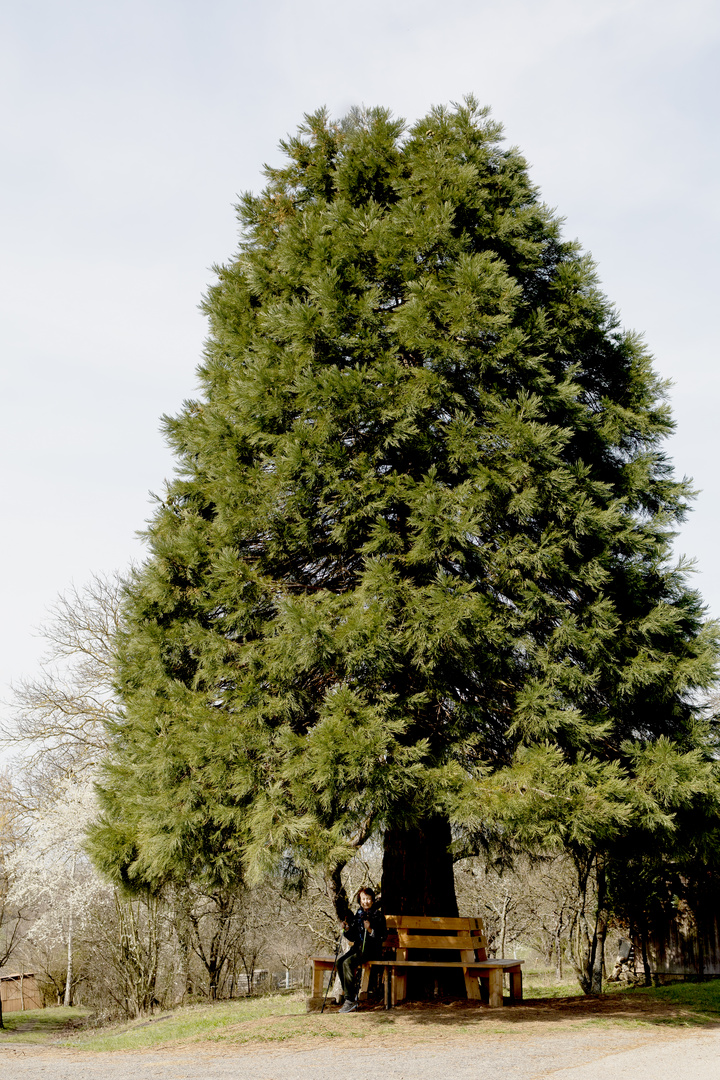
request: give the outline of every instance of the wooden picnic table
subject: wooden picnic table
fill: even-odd
[[[383,973],[386,1007],[391,1007],[405,1000],[407,992],[407,972],[419,968],[462,970],[467,998],[487,1002],[491,1008],[503,1006],[503,978],[506,971],[509,975],[511,1004],[522,1000],[522,961],[512,958],[487,959],[487,944],[481,918],[452,918],[400,915],[387,915],[386,920],[389,931],[384,952],[390,954],[381,959],[368,961],[361,967],[360,1000],[366,999],[372,968],[380,968]],[[333,957],[312,957],[313,973],[312,996],[308,1004],[309,1009],[322,1008],[324,975],[334,967]],[[432,959],[409,959],[414,950],[423,950],[424,956],[436,954]]]

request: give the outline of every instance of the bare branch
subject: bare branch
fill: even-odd
[[[54,781],[96,763],[106,750],[108,727],[119,715],[113,683],[115,646],[122,621],[123,580],[118,574],[106,577],[95,576],[81,589],[73,587],[58,598],[50,610],[48,621],[39,631],[48,646],[37,676],[23,680],[13,687],[13,698],[9,705],[9,717],[0,724],[0,744],[18,748],[30,786],[41,792]]]

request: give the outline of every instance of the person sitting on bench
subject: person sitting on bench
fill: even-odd
[[[338,959],[338,973],[346,1001],[341,1008],[340,1012],[350,1012],[358,1009],[359,971],[364,962],[380,958],[383,944],[387,933],[385,917],[376,901],[375,891],[369,887],[362,887],[357,894],[358,910],[353,918],[342,922],[345,937],[352,943],[350,949]]]

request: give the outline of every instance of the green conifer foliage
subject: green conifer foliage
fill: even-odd
[[[674,477],[661,445],[673,426],[663,390],[640,339],[621,330],[588,257],[561,237],[560,221],[539,199],[520,154],[502,146],[499,126],[470,98],[462,106],[435,109],[408,131],[384,109],[356,112],[338,124],[319,111],[283,144],[287,165],[266,170],[267,188],[241,201],[242,243],[206,296],[210,334],[201,370],[202,394],[165,425],[179,468],[147,531],[150,558],[130,582],[119,675],[126,716],[116,728],[103,782],[104,817],[93,836],[94,856],[113,875],[140,886],[176,876],[228,880],[242,873],[263,874],[284,859],[337,866],[369,835],[384,836],[386,909],[449,914],[455,903],[448,844],[505,828],[528,844],[604,845],[636,826],[666,828],[673,812],[672,775],[686,773],[690,754],[710,770],[710,738],[696,721],[695,696],[714,676],[716,642],[682,570],[669,566],[671,531],[686,509],[689,487]]]

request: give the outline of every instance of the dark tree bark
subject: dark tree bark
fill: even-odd
[[[590,981],[590,994],[602,994],[602,988],[605,942],[607,934],[608,919],[607,902],[607,884],[605,867],[603,857],[598,855],[597,868],[597,888],[598,892],[596,921],[593,935],[591,953],[588,968],[588,973]]]
[[[652,984],[652,977],[649,959],[649,932],[647,918],[643,917],[640,940],[641,944],[641,954],[643,966],[644,980],[644,985],[649,988]]]
[[[351,910],[345,887],[342,880],[342,871],[346,864],[343,862],[335,864],[329,875],[329,881],[332,899],[337,918],[341,921],[347,918]]]
[[[385,914],[457,917],[458,911],[454,880],[453,863],[450,851],[451,832],[448,820],[440,816],[430,816],[411,828],[390,828],[385,832],[381,894]],[[408,974],[407,992],[410,999],[423,999],[441,995],[456,998],[465,996],[464,982],[459,971],[413,969]],[[412,950],[412,960],[437,959],[437,952],[425,954],[424,950]],[[460,955],[448,951],[446,959],[458,960]]]
[[[458,913],[452,859],[450,851],[451,833],[448,820],[440,816],[431,816],[412,828],[390,828],[385,832],[382,877],[382,900],[384,913],[455,917]]]

